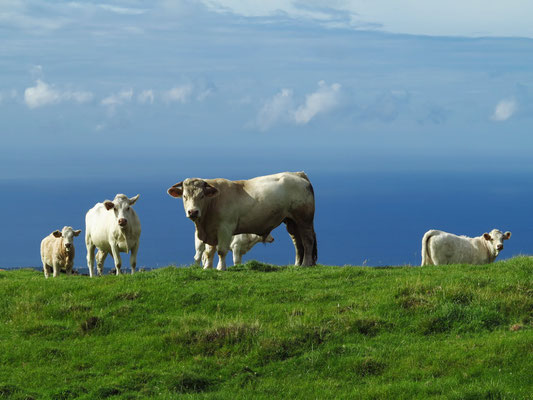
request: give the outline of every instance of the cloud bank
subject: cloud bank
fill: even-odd
[[[38,79],[35,86],[26,88],[24,92],[24,100],[27,106],[31,109],[59,103],[66,101],[70,101],[78,103],[85,103],[91,101],[93,97],[92,92],[82,91],[76,91],[60,90],[51,85],[50,85],[39,79]]]

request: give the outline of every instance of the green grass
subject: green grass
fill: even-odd
[[[319,266],[311,268],[279,267],[252,262],[222,272],[170,267],[129,276],[95,278],[68,276],[45,280],[41,272],[26,270],[0,272],[0,399],[137,399],[141,398],[258,399],[532,399],[533,387],[533,259],[524,257],[482,266],[465,266],[376,268]]]

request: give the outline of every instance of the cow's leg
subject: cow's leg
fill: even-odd
[[[212,269],[213,267],[213,262],[216,249],[214,246],[206,245],[205,247],[205,251],[203,255],[203,259],[204,269]]]
[[[286,228],[293,242],[295,249],[295,265],[298,266],[302,265],[303,258],[304,254],[304,249],[300,235],[295,222],[291,219],[286,218],[284,221],[286,225]]]
[[[103,273],[104,263],[108,253],[101,250],[98,250],[97,255],[96,253],[97,271],[99,276],[102,276]]]
[[[202,264],[202,256],[205,250],[206,245],[198,237],[196,231],[195,236],[195,254],[194,258],[195,264],[200,265]]]
[[[111,250],[115,265],[116,275],[120,275],[121,272],[120,271],[122,263],[121,261],[120,252],[117,246],[113,246],[112,245]]]
[[[45,278],[48,278],[50,274],[50,268],[51,270],[50,266],[48,266],[44,261],[43,263],[43,269]]]
[[[301,266],[312,266],[316,264],[315,260],[314,253],[316,253],[316,236],[313,227],[308,225],[309,224],[303,225],[303,224],[298,227],[304,250],[303,258]]]
[[[60,271],[60,267],[57,261],[53,260],[52,264],[53,270],[53,276],[54,278],[58,276]]]
[[[233,253],[233,261],[234,265],[242,264],[242,253],[237,249],[236,249],[232,251]]]
[[[226,264],[225,259],[228,252],[229,251],[232,238],[233,227],[223,229],[218,230],[218,236],[217,253],[219,257],[219,261],[216,269],[221,271],[226,270]]]
[[[134,274],[135,272],[137,261],[136,262],[138,249],[139,247],[139,243],[136,243],[136,244],[131,250],[130,258],[131,274]]]
[[[87,263],[89,271],[90,277],[93,277],[94,273],[95,254],[94,253],[96,248],[95,246],[90,240],[86,239],[87,255]]]

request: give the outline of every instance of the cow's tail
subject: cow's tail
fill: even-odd
[[[312,257],[313,265],[316,265],[318,256],[317,255],[317,243],[316,234],[313,230],[313,244]]]
[[[421,252],[422,260],[421,266],[432,265],[434,265],[434,263],[429,252],[429,240],[439,232],[440,231],[434,230],[428,230],[424,235],[422,239],[422,248]]]

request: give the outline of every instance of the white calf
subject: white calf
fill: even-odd
[[[490,233],[485,233],[481,236],[473,238],[463,236],[459,236],[438,230],[431,230],[425,233],[422,240],[422,266],[429,265],[460,264],[485,264],[493,262],[503,248],[503,241],[511,238],[511,232],[504,233],[494,228]]]
[[[123,194],[117,194],[113,201],[106,200],[102,203],[98,203],[86,213],[86,234],[87,260],[90,276],[92,277],[94,273],[94,264],[95,258],[94,251],[96,247],[98,251],[96,258],[98,274],[102,275],[104,262],[107,255],[111,253],[114,260],[117,275],[120,274],[121,262],[120,252],[131,252],[130,259],[132,274],[135,272],[137,255],[141,231],[141,227],[139,219],[136,213],[131,206],[137,201],[139,195],[129,198]]]
[[[57,277],[61,269],[65,269],[67,274],[72,274],[72,271],[75,253],[73,238],[81,233],[81,230],[74,231],[72,227],[68,226],[64,226],[62,231],[56,230],[42,240],[40,248],[41,256],[45,278],[49,278],[50,270],[53,269],[53,276]]]
[[[253,246],[260,242],[265,243],[271,243],[275,240],[270,233],[264,240],[262,236],[254,234],[239,234],[233,236],[230,245],[230,249],[233,254],[233,261],[234,265],[242,264],[242,256],[252,249]],[[195,263],[200,265],[202,262],[205,268],[209,268],[208,259],[215,250],[215,247],[207,245],[198,238],[197,232],[195,232],[195,245],[196,253],[194,257]]]

